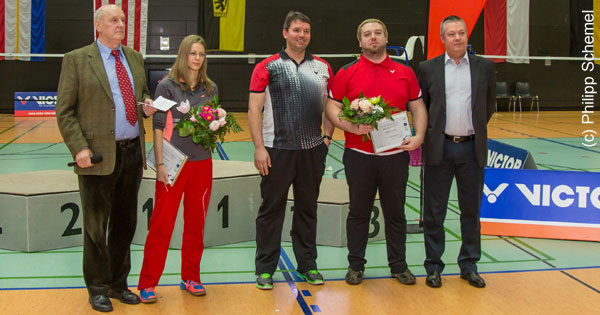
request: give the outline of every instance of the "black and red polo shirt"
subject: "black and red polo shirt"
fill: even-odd
[[[301,149],[308,149],[318,146],[323,142],[321,129],[323,108],[327,98],[327,92],[333,78],[333,73],[329,64],[324,60],[310,54],[307,50],[303,61],[298,64],[282,49],[280,52],[262,61],[256,65],[251,78],[250,93],[266,93],[266,98],[263,110],[263,139],[265,147],[294,150]]]
[[[350,102],[359,97],[361,92],[368,98],[380,96],[392,106],[397,107],[399,111],[404,111],[408,102],[416,100],[421,97],[421,91],[416,76],[411,68],[391,60],[388,55],[381,63],[374,63],[362,55],[359,59],[354,61],[341,68],[337,73],[333,82],[330,93],[330,97],[337,101],[342,102],[343,98],[347,97]],[[361,136],[349,132],[345,132],[345,147],[355,149],[367,153],[374,153],[370,139],[363,143]]]

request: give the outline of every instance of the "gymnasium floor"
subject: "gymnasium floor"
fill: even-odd
[[[290,243],[283,243],[279,268],[274,277],[276,283],[273,291],[263,292],[254,287],[254,241],[206,248],[201,265],[201,276],[208,293],[205,297],[193,297],[178,289],[180,263],[179,250],[170,250],[164,274],[157,290],[159,301],[153,305],[127,306],[114,301],[115,314],[242,314],[406,314],[597,314],[600,307],[600,243],[482,235],[482,258],[478,268],[487,282],[486,289],[475,289],[459,278],[456,258],[460,244],[460,233],[456,195],[453,191],[445,226],[447,243],[444,259],[447,265],[444,271],[442,289],[432,289],[425,285],[423,234],[408,234],[407,260],[411,269],[418,277],[416,286],[403,286],[389,276],[384,241],[369,243],[367,250],[365,280],[361,286],[349,286],[343,280],[347,266],[345,248],[319,246],[318,266],[327,281],[324,286],[309,286],[295,275],[295,261]],[[74,247],[27,254],[0,249],[0,314],[27,314],[36,313],[73,314],[94,313],[89,306],[81,272],[82,247]],[[491,119],[488,129],[491,138],[529,150],[540,169],[600,172],[600,146],[589,148],[582,145],[582,131],[588,129],[581,125],[580,112],[527,112],[521,113],[499,112]],[[0,174],[47,170],[64,170],[71,157],[58,133],[55,118],[16,118],[11,115],[0,115]],[[223,149],[230,160],[252,161],[252,146],[248,131],[226,138]],[[336,130],[334,143],[330,146],[325,177],[344,178],[342,160],[343,134]],[[411,167],[406,212],[410,224],[418,218],[420,181],[419,168]],[[130,284],[136,286],[143,256],[143,246],[133,245]],[[247,120],[244,114],[238,114],[238,122],[247,130]]]

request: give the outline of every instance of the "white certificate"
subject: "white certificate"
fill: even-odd
[[[168,176],[169,183],[172,187],[180,172],[188,158],[185,154],[173,145],[170,142],[163,138],[163,146],[162,161],[166,167]],[[147,165],[156,172],[156,164],[154,152],[154,145],[148,154],[146,161]]]
[[[155,100],[154,99],[153,103],[152,107],[159,109],[157,110],[165,111],[169,110],[171,107],[177,104],[176,102],[165,98],[161,96],[160,96]]]
[[[392,115],[393,120],[387,119],[383,119],[378,122],[378,128],[370,133],[371,138],[375,154],[377,154],[401,146],[406,139],[412,136],[411,129],[406,111],[403,111]]]

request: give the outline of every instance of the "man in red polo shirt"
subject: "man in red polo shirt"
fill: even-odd
[[[411,151],[420,146],[424,138],[427,121],[427,112],[421,97],[421,91],[414,73],[411,69],[391,60],[386,52],[388,34],[385,24],[377,19],[367,19],[360,24],[357,30],[357,37],[363,53],[359,59],[341,68],[335,77],[326,107],[327,118],[337,127],[345,131],[345,150],[343,158],[347,182],[349,186],[350,210],[347,220],[347,239],[349,268],[345,279],[348,284],[361,284],[366,261],[364,257],[369,233],[370,218],[376,194],[378,190],[385,223],[385,232],[389,267],[393,276],[405,285],[414,284],[417,280],[408,268],[405,257],[406,244],[406,220],[404,211],[405,193],[408,176],[409,155],[407,151]],[[351,101],[359,97],[361,91],[367,98],[380,96],[400,111],[406,110],[408,106],[412,114],[413,125],[416,135],[405,140],[402,146],[375,155],[371,140],[362,141],[362,136],[373,130],[372,126],[364,125],[356,126],[348,121],[337,118],[342,106],[341,100],[346,97]]]

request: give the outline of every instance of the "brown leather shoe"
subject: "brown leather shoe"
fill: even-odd
[[[436,271],[434,271],[430,273],[429,272],[426,278],[426,285],[433,288],[438,288],[442,286],[442,282],[440,272]]]
[[[461,273],[460,278],[468,281],[470,285],[471,285],[478,288],[484,288],[486,285],[484,279],[476,272],[471,272],[467,273]]]

